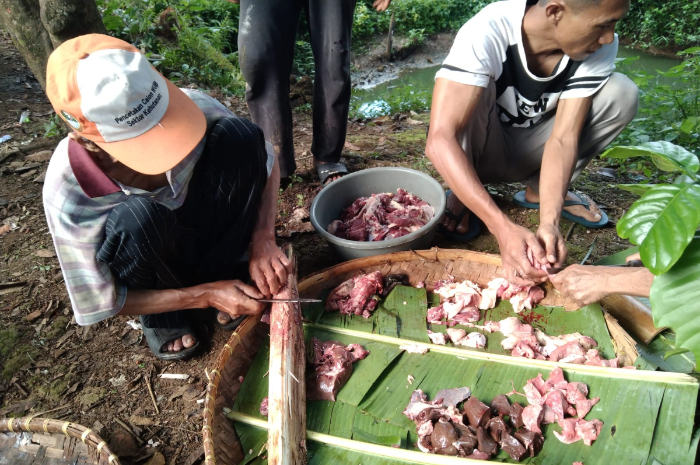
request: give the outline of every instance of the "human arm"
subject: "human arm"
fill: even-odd
[[[251,277],[262,294],[269,296],[275,294],[282,288],[286,281],[287,275],[291,270],[291,264],[279,247],[276,245],[274,229],[280,180],[280,170],[278,160],[275,156],[272,170],[262,194],[257,221],[253,231],[249,252],[250,264],[249,269]]]
[[[560,293],[572,299],[576,304],[583,306],[599,301],[610,295],[628,295],[644,297],[648,297],[653,282],[654,276],[647,268],[634,268],[595,266],[571,265],[550,278],[551,282]]]
[[[213,307],[228,314],[233,318],[242,315],[253,315],[262,311],[265,306],[256,300],[264,297],[255,287],[247,285],[237,279],[228,281],[220,281],[177,289],[153,290],[128,290],[124,304],[118,315],[142,315],[163,313],[177,310]]]
[[[373,3],[373,8],[375,8],[377,12],[382,12],[386,10],[389,6],[391,2],[391,0],[375,0]]]
[[[556,113],[554,125],[550,136],[545,144],[541,166],[539,191],[540,203],[540,225],[537,232],[537,236],[546,250],[547,259],[553,268],[563,266],[567,253],[564,239],[559,228],[559,224],[572,173],[578,157],[578,146],[581,133],[591,106],[592,97],[565,99],[560,101]]]
[[[495,235],[500,248],[507,279],[516,284],[533,284],[535,279],[540,280],[545,276],[544,272],[534,269],[527,257],[527,249],[530,248],[539,262],[546,264],[544,252],[534,234],[512,222],[498,207],[480,181],[472,162],[468,158],[459,141],[460,135],[475,111],[483,92],[483,87],[459,83],[438,77],[434,88],[429,132],[426,147],[426,154],[453,192],[468,209],[479,217]]]

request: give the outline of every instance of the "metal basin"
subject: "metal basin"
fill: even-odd
[[[442,186],[430,176],[412,169],[396,167],[381,167],[368,169],[353,173],[331,183],[320,191],[312,203],[310,214],[310,219],[316,231],[330,243],[332,248],[345,260],[412,249],[416,250],[429,248],[439,221],[445,211],[446,199]],[[352,204],[356,199],[378,193],[390,192],[395,193],[399,187],[419,197],[431,205],[435,211],[435,216],[422,228],[399,238],[373,242],[353,241],[336,237],[326,231],[327,226],[340,216],[341,211]]]

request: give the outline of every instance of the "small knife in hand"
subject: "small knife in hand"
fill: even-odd
[[[257,301],[265,303],[315,303],[322,302],[322,299],[299,298],[295,298],[291,299],[257,299]]]

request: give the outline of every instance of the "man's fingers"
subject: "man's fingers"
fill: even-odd
[[[545,240],[546,258],[549,263],[552,264],[557,262],[559,257],[558,250],[558,246],[557,248],[558,243],[557,238],[548,237]]]
[[[274,295],[278,293],[280,287],[279,285],[277,276],[271,265],[268,263],[263,268],[263,273],[264,273],[267,285],[270,290],[271,294]]]
[[[564,265],[566,259],[568,254],[568,251],[565,242],[561,236],[557,242],[557,259],[555,263],[555,267],[560,267]]]
[[[288,271],[281,261],[275,260],[272,262],[272,266],[276,275],[278,282],[280,287],[284,287],[287,279]]]
[[[261,293],[265,296],[271,296],[270,290],[268,286],[267,281],[262,271],[257,267],[253,267],[251,270],[251,277],[255,283]]]
[[[264,296],[259,290],[254,287],[244,283],[238,283],[238,288],[246,295],[251,298],[256,299],[260,299],[264,297]]]
[[[285,254],[280,251],[279,258],[279,260],[284,267],[288,272],[292,272],[292,265],[290,261],[286,256]]]
[[[548,262],[545,251],[542,247],[537,239],[533,234],[525,238],[528,247],[530,248],[536,260],[542,264],[547,266]]]
[[[517,285],[526,286],[533,285],[534,281],[524,277],[526,273],[515,267],[506,265],[506,279],[510,282]]]

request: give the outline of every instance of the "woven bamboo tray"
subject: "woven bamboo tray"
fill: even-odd
[[[300,297],[316,298],[326,289],[332,288],[358,273],[366,273],[378,270],[384,274],[403,273],[408,275],[412,286],[423,280],[428,289],[432,289],[436,281],[443,279],[449,274],[460,280],[468,279],[483,285],[502,272],[500,256],[453,249],[442,249],[434,248],[430,250],[399,252],[348,261],[306,278],[298,284]],[[246,451],[242,450],[238,437],[231,423],[224,415],[224,407],[230,408],[234,403],[242,382],[261,343],[262,338],[269,330],[269,325],[260,324],[259,317],[247,319],[233,334],[218,356],[215,366],[207,374],[209,380],[203,414],[203,439],[206,465],[235,465],[243,461]],[[546,296],[541,304],[553,306],[565,305],[565,301],[554,289],[545,287]]]
[[[24,418],[0,419],[0,465],[120,465],[120,461],[111,451],[104,441],[92,430],[75,423],[50,419],[38,418],[29,416]]]

